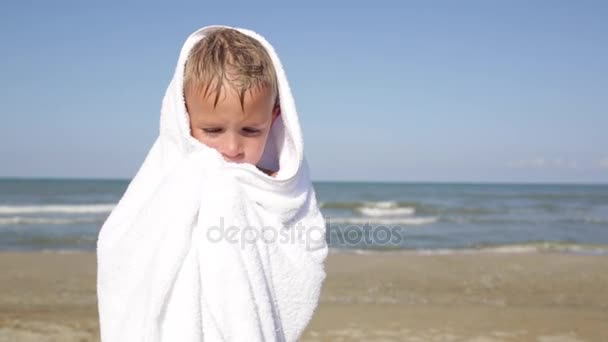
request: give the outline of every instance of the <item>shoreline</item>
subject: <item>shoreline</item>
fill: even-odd
[[[416,254],[399,251],[385,251],[360,254],[332,251],[326,263],[327,278],[322,292],[319,306],[301,341],[350,340],[367,340],[371,339],[425,341],[434,340],[525,341],[547,340],[556,341],[608,341],[605,325],[608,316],[608,256],[544,252],[487,252],[444,254]],[[37,341],[98,341],[98,330],[96,292],[96,257],[94,252],[0,252],[0,325],[0,340]]]
[[[445,248],[422,248],[418,249],[394,248],[355,248],[333,247],[329,247],[329,254],[368,255],[379,255],[390,254],[407,256],[412,255],[454,255],[487,254],[554,254],[573,255],[596,256],[608,256],[608,244],[579,243],[573,242],[551,241],[531,241],[529,242],[502,244],[489,244],[481,246]],[[14,249],[6,250],[0,249],[0,254],[7,253],[33,253],[56,254],[80,254],[95,253],[95,250],[90,248],[70,248],[66,249]]]

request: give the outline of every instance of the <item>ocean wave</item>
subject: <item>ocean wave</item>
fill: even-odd
[[[452,214],[476,215],[485,215],[500,214],[504,214],[508,212],[506,209],[502,209],[478,207],[455,207],[457,208],[452,208],[444,210],[446,214],[447,213]]]
[[[526,219],[519,217],[508,217],[504,218],[498,217],[480,217],[458,216],[446,216],[441,219],[447,222],[451,222],[461,224],[466,224],[473,223],[477,224],[496,225],[512,225],[517,224],[522,225],[524,224],[529,225],[533,225],[541,223],[542,221],[531,219]]]
[[[554,241],[537,241],[535,242],[500,245],[481,245],[471,250],[481,252],[506,253],[520,253],[543,252],[555,252],[579,254],[598,255],[608,255],[608,245],[600,245]]]
[[[383,248],[350,248],[330,247],[330,253],[341,254],[345,253],[362,254],[369,255],[374,254],[393,253],[423,255],[442,255],[465,254],[479,254],[483,253],[502,254],[548,253],[559,253],[598,256],[608,256],[608,245],[604,244],[590,244],[563,242],[542,242],[537,242],[495,245],[485,245],[472,247],[454,248],[413,249],[397,249],[393,248],[389,249]]]
[[[0,217],[0,225],[16,225],[20,224],[53,225],[60,225],[81,223],[85,223],[102,222],[99,218],[95,218],[91,217],[87,218],[60,218],[38,217],[29,217],[15,216],[13,217]]]
[[[363,205],[369,207],[382,209],[386,209],[395,208],[399,207],[399,203],[395,201],[378,201],[374,202],[363,202]]]
[[[328,202],[320,202],[319,205],[322,209],[350,209],[355,210],[363,207],[383,209],[389,209],[403,207],[417,207],[419,204],[415,202],[384,201],[369,201],[335,202],[332,201]]]
[[[358,213],[370,217],[388,217],[411,216],[416,212],[415,204],[410,202],[384,201],[363,201],[361,202],[331,202],[321,203],[321,208],[332,209],[349,209],[355,213]]]
[[[0,206],[0,214],[27,214],[50,213],[64,213],[68,214],[75,213],[108,213],[113,210],[116,204],[91,204],[87,205],[44,205]]]
[[[320,209],[339,209],[348,210],[366,216],[374,217],[395,216],[411,216],[417,213],[427,216],[461,215],[468,216],[485,216],[499,214],[507,214],[508,210],[504,208],[470,207],[463,206],[449,207],[433,205],[429,203],[414,202],[408,201],[362,201],[358,202],[319,202]]]
[[[585,223],[598,224],[603,225],[608,224],[608,218],[590,217],[585,217],[582,219]]]
[[[355,217],[330,217],[325,220],[329,223],[344,224],[359,224],[382,225],[421,225],[433,223],[437,221],[438,217],[410,217],[388,218],[377,218]]]
[[[362,207],[357,209],[358,212],[366,216],[374,217],[391,216],[412,216],[415,212],[415,208],[409,207],[384,208],[372,207]]]
[[[73,236],[57,237],[41,236],[29,237],[21,239],[17,242],[21,245],[53,246],[70,246],[70,245],[75,247],[79,245],[95,243],[97,240],[97,236],[86,236]]]
[[[361,206],[362,202],[320,202],[318,206],[322,209],[355,209]]]

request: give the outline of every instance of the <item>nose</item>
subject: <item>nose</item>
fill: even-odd
[[[241,143],[239,137],[234,134],[228,134],[224,142],[222,147],[221,152],[224,158],[229,161],[237,161],[242,158],[243,154],[242,152]]]

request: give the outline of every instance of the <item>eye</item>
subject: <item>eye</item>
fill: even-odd
[[[202,131],[208,134],[216,134],[221,132],[223,130],[220,128],[203,128]]]
[[[241,130],[243,131],[245,135],[251,136],[255,136],[259,134],[261,131],[261,130],[254,128],[250,127],[246,127]]]

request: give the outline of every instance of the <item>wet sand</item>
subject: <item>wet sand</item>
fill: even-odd
[[[327,263],[328,277],[323,290],[320,304],[311,323],[303,336],[302,341],[349,341],[356,340],[391,341],[608,341],[608,256],[591,256],[550,253],[501,253],[481,252],[473,254],[425,255],[398,252],[365,254],[331,253]],[[95,288],[95,255],[91,253],[0,253],[0,341],[98,341],[98,327]]]

